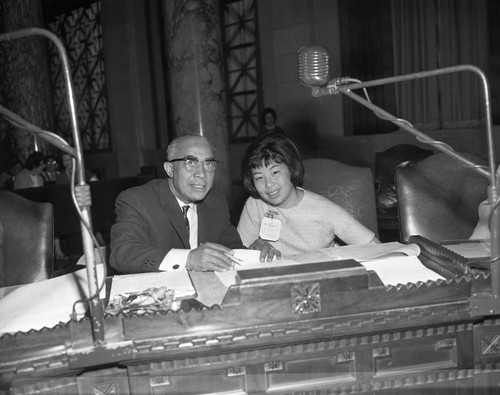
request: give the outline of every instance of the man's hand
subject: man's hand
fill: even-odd
[[[259,238],[252,243],[248,248],[255,250],[259,250],[261,251],[259,259],[261,263],[266,261],[271,262],[274,258],[281,259],[281,252],[272,246],[269,241],[265,240]]]
[[[224,246],[214,243],[206,243],[201,245],[197,248],[190,251],[187,259],[186,268],[190,270],[199,271],[225,271],[234,269],[234,261],[227,255],[232,255],[234,254],[232,250]]]

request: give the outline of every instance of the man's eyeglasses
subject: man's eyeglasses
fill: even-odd
[[[203,161],[201,161],[197,158],[192,156],[187,156],[183,158],[173,159],[168,162],[172,163],[175,162],[182,161],[186,170],[191,171],[196,170],[202,163],[204,168],[206,172],[214,172],[216,169],[219,161],[215,159],[211,159]]]

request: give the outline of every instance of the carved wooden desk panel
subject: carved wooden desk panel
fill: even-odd
[[[471,317],[469,303],[472,279],[468,277],[444,281],[384,287],[375,275],[353,261],[344,261],[341,268],[333,269],[325,263],[314,264],[301,272],[300,268],[270,270],[242,273],[240,285],[231,287],[221,304],[208,307],[187,301],[180,311],[138,316],[107,316],[105,320],[106,344],[97,347],[92,341],[89,319],[41,331],[0,337],[0,380],[6,393],[85,394],[266,394],[332,394],[357,393],[398,394],[402,393],[477,394],[495,394],[499,383],[497,372],[499,326],[497,321],[487,322]]]

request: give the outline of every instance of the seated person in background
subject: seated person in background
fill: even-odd
[[[274,109],[269,107],[267,107],[262,111],[261,118],[262,123],[264,127],[263,133],[270,133],[274,132],[278,133],[285,134],[283,129],[277,125],[276,126],[277,115]]]
[[[59,168],[59,164],[55,155],[50,154],[46,156],[45,161],[45,171],[41,174],[44,179],[44,181],[45,185],[49,185],[54,184],[57,176],[60,173]]]
[[[12,190],[13,188],[14,181],[17,175],[23,170],[23,166],[22,162],[18,159],[14,159],[10,168],[2,173],[0,176],[0,189],[3,188],[3,189]]]
[[[321,248],[333,246],[336,236],[346,244],[379,243],[373,232],[362,225],[346,211],[327,198],[299,187],[303,178],[304,170],[300,155],[293,142],[283,135],[269,134],[254,140],[247,149],[242,162],[242,176],[244,188],[250,195],[245,204],[237,228],[244,244],[250,248],[261,250],[260,260],[269,260],[276,255],[290,255],[316,251]]]
[[[227,204],[223,195],[212,188],[218,161],[214,156],[214,148],[205,137],[197,135],[185,135],[175,139],[168,145],[164,167],[168,177],[164,179],[155,179],[141,186],[131,188],[120,193],[115,202],[116,221],[111,230],[111,248],[110,263],[113,268],[123,273],[181,270],[185,268],[191,270],[206,271],[211,270],[222,271],[234,268],[234,264],[231,258],[232,249],[244,248],[237,231],[230,223]]]
[[[25,188],[40,187],[44,185],[44,181],[41,175],[45,168],[45,159],[43,153],[36,151],[29,155],[25,162],[24,169],[19,172],[14,181],[13,189],[20,189]]]
[[[72,170],[73,166],[73,160],[72,156],[66,153],[62,153],[62,163],[65,170],[56,175],[55,184],[66,184],[70,183]],[[94,174],[90,175],[86,172],[86,180],[90,182],[93,181],[98,181],[98,178]],[[75,175],[75,182],[77,179]]]

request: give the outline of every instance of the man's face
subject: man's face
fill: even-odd
[[[215,172],[207,172],[201,163],[197,167],[190,171],[186,169],[184,161],[171,162],[164,162],[164,167],[167,174],[170,179],[169,183],[175,196],[186,204],[203,200],[213,186]],[[173,159],[183,158],[188,156],[197,158],[200,162],[215,159],[213,151],[209,144],[201,139],[193,138],[182,141],[178,146]]]

